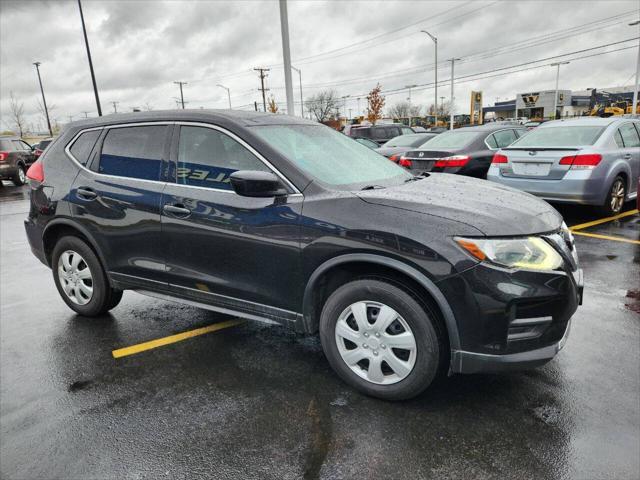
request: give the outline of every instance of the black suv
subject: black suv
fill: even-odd
[[[26,184],[26,171],[37,158],[32,146],[22,140],[18,137],[10,136],[0,136],[0,184],[3,179],[11,180],[15,185],[20,186]]]
[[[188,110],[115,115],[73,123],[54,141],[30,170],[31,208],[25,226],[33,253],[53,270],[54,282],[67,305],[82,316],[99,316],[117,305],[126,289],[251,319],[275,320],[308,334],[319,332],[328,361],[340,377],[364,393],[388,399],[409,398],[424,390],[438,374],[483,372],[541,365],[555,356],[568,336],[570,318],[581,301],[582,277],[573,240],[560,215],[546,203],[528,194],[472,178],[437,173],[418,178],[373,151],[323,125],[287,116],[244,112]]]
[[[349,134],[352,138],[365,138],[373,141],[381,145],[398,136],[408,134],[413,134],[415,133],[413,129],[402,124],[378,124],[380,125],[362,126],[355,126],[350,129]]]

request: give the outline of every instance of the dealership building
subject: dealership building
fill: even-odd
[[[532,119],[549,119],[554,117],[553,111],[555,90],[547,90],[522,93],[518,93],[515,99],[500,102],[496,102],[494,106],[483,107],[483,115],[486,120],[491,119],[526,117]],[[581,90],[583,91],[558,90],[557,107],[557,117],[563,117],[581,116],[589,112],[593,89]],[[598,92],[605,92],[626,97],[631,101],[633,94],[633,86],[621,87],[598,89]]]

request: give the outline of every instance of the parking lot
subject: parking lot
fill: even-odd
[[[225,323],[219,328],[198,329],[234,319],[197,309],[126,292],[122,303],[109,314],[94,321],[74,315],[60,299],[48,270],[30,254],[22,223],[28,211],[27,188],[7,184],[0,190],[1,276],[1,477],[6,478],[301,478],[602,478],[631,479],[640,476],[640,300],[639,296],[640,220],[630,204],[619,218],[601,219],[589,208],[565,207],[560,210],[575,231],[585,278],[584,304],[574,317],[570,339],[558,357],[539,370],[503,375],[456,376],[442,381],[412,401],[392,403],[361,396],[342,383],[330,369],[317,338],[299,336],[283,327],[251,322]],[[139,344],[169,337],[153,344]]]

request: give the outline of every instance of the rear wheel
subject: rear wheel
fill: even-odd
[[[16,167],[16,172],[12,178],[12,182],[17,186],[21,186],[25,184],[27,180],[25,169],[25,168],[22,164],[18,164]]]
[[[71,309],[84,316],[97,316],[105,313],[116,306],[122,298],[122,291],[111,288],[109,284],[105,273],[96,255],[90,247],[81,239],[73,236],[64,236],[57,242],[52,255],[52,267],[55,284],[62,298]]]
[[[626,196],[626,184],[624,178],[618,175],[613,182],[603,206],[603,211],[605,214],[612,215],[618,214],[623,208]]]
[[[410,295],[397,286],[378,280],[363,279],[348,283],[337,289],[327,300],[322,311],[320,322],[320,335],[323,349],[331,366],[343,380],[365,394],[388,400],[399,400],[414,397],[426,389],[432,382],[438,372],[440,353],[439,339],[434,326],[435,316],[421,305]]]

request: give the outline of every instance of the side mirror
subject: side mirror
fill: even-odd
[[[286,195],[288,193],[277,176],[270,172],[242,170],[234,172],[230,176],[230,182],[235,192],[239,195],[249,197],[273,197]]]

